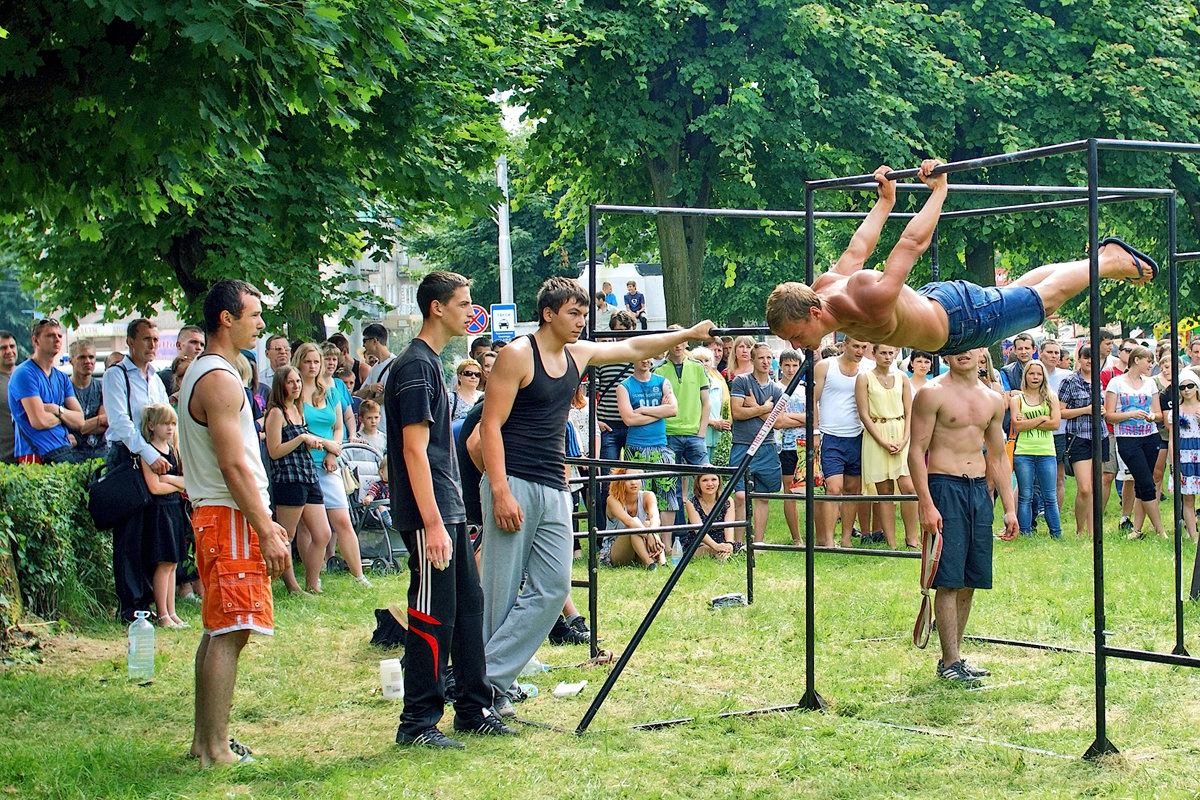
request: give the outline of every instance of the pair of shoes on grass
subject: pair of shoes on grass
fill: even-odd
[[[472,735],[487,736],[515,736],[516,731],[503,723],[499,717],[485,712],[475,719],[464,719],[455,715],[453,726],[455,731]],[[399,728],[396,735],[396,743],[400,745],[429,747],[439,749],[464,749],[464,744],[445,735],[435,725],[413,734],[408,733]]]
[[[549,643],[556,646],[563,645],[584,645],[590,643],[590,631],[587,626],[585,618],[579,615],[575,616],[569,623],[561,614],[548,635]]]

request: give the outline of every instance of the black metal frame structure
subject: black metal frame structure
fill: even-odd
[[[1200,252],[1177,252],[1176,190],[1163,188],[1103,187],[1099,184],[1100,150],[1112,151],[1200,155],[1200,143],[1153,142],[1095,138],[944,164],[936,172],[953,173],[1077,153],[1086,153],[1087,186],[951,184],[951,194],[1034,195],[1067,197],[1012,205],[944,211],[940,219],[999,215],[1054,208],[1086,207],[1088,212],[1090,341],[1100,339],[1099,261],[1099,209],[1102,204],[1164,198],[1167,202],[1170,339],[1173,358],[1173,391],[1178,391],[1178,264],[1200,260]],[[1175,647],[1171,653],[1110,647],[1106,643],[1104,591],[1103,536],[1093,538],[1095,739],[1083,756],[1089,760],[1116,751],[1106,732],[1106,681],[1108,657],[1200,668],[1200,659],[1189,655],[1184,644],[1182,579],[1182,500],[1178,460],[1179,428],[1173,426],[1172,471],[1174,484]],[[598,215],[605,214],[712,216],[764,219],[806,219],[806,283],[815,281],[815,222],[819,219],[862,219],[865,212],[816,211],[815,194],[827,190],[876,190],[872,174],[806,182],[805,211],[594,205],[589,208],[589,296],[596,294],[596,248]],[[747,542],[747,591],[753,601],[754,550],[779,550],[805,553],[805,693],[796,704],[731,712],[720,716],[736,716],[784,710],[821,710],[827,706],[815,687],[815,554],[819,552],[882,557],[920,557],[910,552],[815,547],[814,503],[888,499],[915,499],[911,496],[815,495],[810,481],[805,497],[806,545],[766,545]],[[705,523],[659,594],[578,725],[576,734],[585,732],[684,571],[711,523]],[[808,352],[803,369],[793,378],[740,465],[719,470],[707,466],[703,471],[730,474],[717,505],[731,497],[736,479],[745,474],[756,451],[803,378],[811,376],[813,357]],[[589,608],[594,624],[598,610],[595,502],[589,504]],[[972,640],[1037,649],[1083,651],[1044,643],[976,636]],[[1093,513],[1095,519],[1102,520],[1101,470],[1094,470]],[[1093,426],[1102,425],[1100,383],[1092,381]],[[798,500],[800,496],[776,493],[755,493],[747,486],[747,510],[753,498]],[[1200,553],[1198,549],[1190,593],[1192,600],[1200,598]],[[714,329],[713,334],[765,334],[762,328]],[[918,169],[895,170],[887,177],[898,181],[917,177]],[[593,457],[574,461],[580,465],[617,466],[619,462],[600,461]],[[896,183],[899,191],[929,191],[922,183]],[[804,381],[808,408],[813,406],[813,381]],[[672,474],[695,474],[700,469],[678,464]],[[662,727],[689,719],[644,723],[635,727]],[[1093,460],[1101,461],[1101,439],[1093,439]],[[603,478],[591,469],[592,498]],[[812,474],[814,450],[806,449],[808,474]],[[600,332],[605,336],[641,335],[634,332]],[[807,441],[813,441],[812,416],[806,426]],[[891,218],[911,218],[911,213],[892,213]],[[594,320],[589,319],[589,334],[596,335]],[[595,403],[591,403],[592,423],[595,427]],[[936,233],[932,250],[936,270]],[[592,654],[597,650],[593,631]]]

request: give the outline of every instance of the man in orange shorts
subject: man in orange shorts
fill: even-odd
[[[204,766],[252,762],[252,757],[228,737],[228,724],[239,656],[251,633],[274,634],[270,578],[278,577],[291,562],[286,531],[270,518],[267,476],[259,454],[257,433],[240,377],[232,362],[240,350],[252,347],[263,327],[261,293],[241,280],[224,280],[211,287],[203,307],[208,346],[187,371],[179,395],[179,438],[186,487],[195,511],[192,519],[196,542],[196,561],[204,589],[202,616],[204,630],[195,659],[195,723],[191,752]]]

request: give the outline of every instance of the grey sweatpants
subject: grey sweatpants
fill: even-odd
[[[550,632],[569,594],[572,558],[570,492],[511,477],[508,484],[523,513],[522,528],[515,532],[500,530],[495,523],[492,491],[489,478],[485,475],[481,483],[481,500],[484,534],[481,557],[480,577],[484,595],[484,634],[487,679],[497,694],[509,688]]]

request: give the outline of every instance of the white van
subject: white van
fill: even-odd
[[[602,263],[597,264],[596,287],[598,292],[606,281],[612,285],[612,292],[616,295],[618,311],[624,308],[623,298],[627,291],[627,283],[632,280],[636,282],[638,291],[645,295],[647,322],[650,329],[666,329],[666,312],[661,263],[627,262],[613,265]],[[585,261],[580,268],[579,281],[587,292],[589,287],[588,267]],[[593,320],[596,329],[604,330],[608,329],[608,320]]]

